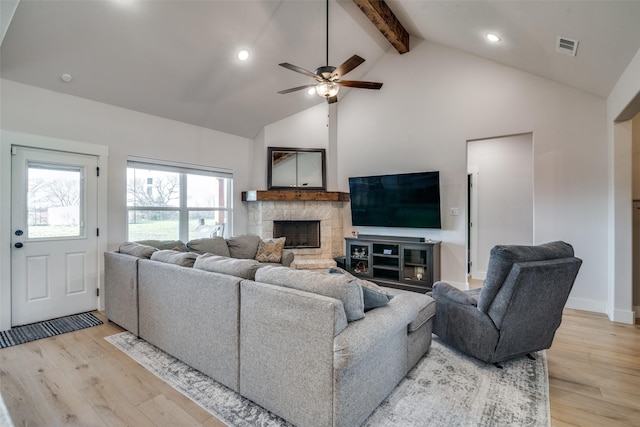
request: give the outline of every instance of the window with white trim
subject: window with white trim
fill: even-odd
[[[228,236],[231,231],[232,207],[232,188],[233,178],[230,172],[194,166],[169,163],[155,163],[155,161],[129,159],[127,167],[127,202],[128,220],[127,241],[150,240],[181,240],[185,242],[193,239],[217,236]]]

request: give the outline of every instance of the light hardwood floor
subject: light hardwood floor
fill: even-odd
[[[65,425],[88,426],[198,426],[217,427],[225,425],[102,339],[123,330],[111,322],[99,326],[0,350],[0,391],[16,426],[52,426]],[[552,348],[547,351],[550,383],[552,426],[640,426],[640,326],[611,323],[606,316],[566,309]],[[103,313],[95,313],[104,321]]]

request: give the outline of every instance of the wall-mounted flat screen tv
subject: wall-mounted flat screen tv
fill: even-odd
[[[441,228],[439,172],[429,172],[398,174],[358,177],[350,177],[349,182],[352,224],[356,226],[400,227],[413,228]]]

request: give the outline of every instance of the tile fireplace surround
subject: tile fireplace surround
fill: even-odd
[[[345,202],[349,201],[348,194],[332,192],[276,191],[250,191],[242,193],[243,201],[247,202],[248,208],[248,232],[266,238],[273,238],[274,221],[292,221],[315,220],[320,221],[320,248],[305,248],[291,249],[296,255],[295,260],[291,267],[302,269],[314,269],[323,270],[336,265],[333,257],[344,255],[343,209],[347,206]]]

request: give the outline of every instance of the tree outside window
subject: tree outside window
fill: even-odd
[[[230,174],[223,174],[207,171],[185,170],[163,166],[155,170],[151,164],[142,166],[130,161],[127,178],[128,234],[128,241],[153,239],[160,240],[181,240],[186,241],[196,238],[211,237],[215,235],[227,235],[230,229],[229,224],[231,209],[231,188],[232,180]]]

